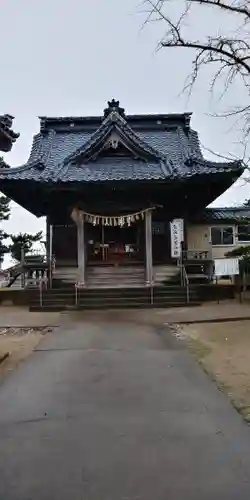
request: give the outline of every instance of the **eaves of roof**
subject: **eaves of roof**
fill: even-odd
[[[250,221],[250,207],[231,207],[213,208],[211,207],[206,209],[202,215],[202,218],[207,221],[219,221],[217,222],[228,221],[236,222],[245,221]]]
[[[123,158],[121,159],[115,157],[111,158],[106,158],[97,160],[85,165],[68,163],[49,169],[43,162],[38,160],[20,167],[12,168],[0,168],[0,181],[15,180],[28,180],[40,183],[93,182],[106,182],[116,180],[140,180],[144,179],[179,180],[184,180],[202,175],[211,175],[219,173],[233,173],[237,174],[239,171],[239,165],[234,163],[228,164],[217,164],[206,162],[205,164],[197,162],[192,168],[175,171],[169,163],[162,160],[154,162]]]

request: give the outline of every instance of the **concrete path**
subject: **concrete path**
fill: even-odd
[[[62,316],[62,326],[46,336],[35,353],[5,380],[0,389],[0,500],[179,500],[183,498],[187,500],[250,500],[250,430],[187,352],[181,342],[173,338],[170,332],[153,325],[146,325],[141,316],[126,318],[126,312]]]

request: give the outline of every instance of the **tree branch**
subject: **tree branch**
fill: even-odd
[[[159,0],[155,4],[153,0],[147,0],[153,8],[153,12],[157,12],[162,19],[170,26],[170,32],[166,34],[173,37],[169,40],[159,42],[162,47],[177,47],[190,48],[204,52],[212,52],[226,57],[229,61],[232,60],[237,65],[245,69],[246,73],[250,75],[250,65],[246,63],[246,60],[250,58],[250,54],[244,57],[238,52],[250,51],[250,45],[244,40],[224,38],[220,37],[216,38],[208,37],[207,41],[201,42],[199,40],[193,41],[189,40],[185,40],[181,34],[181,23],[185,15],[187,14],[190,3],[193,2],[205,3],[210,2],[215,5],[219,5],[213,2],[213,0],[189,0],[187,7],[177,23],[173,23],[170,18],[164,15],[161,8],[164,2],[164,0],[160,2]]]
[[[178,40],[174,40],[164,41],[160,42],[162,47],[177,47],[190,48],[199,50],[203,52],[213,52],[217,54],[220,54],[230,60],[231,58],[237,66],[242,66],[250,76],[250,65],[245,62],[244,58],[238,57],[235,51],[230,53],[230,52],[226,50],[221,47],[217,47],[211,44],[202,43],[198,41],[187,41],[183,39],[179,34],[178,36]],[[212,59],[211,62],[215,62]],[[170,20],[169,23],[170,25]],[[212,38],[211,41],[212,43]],[[225,42],[226,44],[226,39]]]
[[[177,20],[173,19],[170,13],[164,7],[167,3],[171,4],[171,0],[144,0],[150,7],[150,13],[147,22],[156,16],[157,20],[162,20],[167,25],[167,32],[159,44],[159,48],[185,48],[195,51],[195,56],[192,62],[192,69],[184,86],[184,90],[191,92],[202,68],[212,65],[214,68],[214,73],[210,78],[210,91],[213,92],[215,85],[223,77],[221,86],[222,90],[220,97],[221,100],[229,88],[237,77],[241,78],[244,86],[248,91],[250,86],[250,45],[248,31],[243,29],[248,23],[250,19],[250,13],[248,0],[237,1],[231,0],[226,4],[226,0],[182,0],[183,9],[181,14]],[[216,9],[221,9],[222,12],[228,12],[234,15],[236,20],[236,27],[234,32],[229,31],[228,35],[221,35],[211,36],[211,25],[207,29],[207,35],[203,32],[202,40],[192,38],[192,16],[194,3],[197,7],[206,5]],[[236,114],[244,116],[246,126],[244,130],[248,134],[250,130],[249,122],[250,118],[248,100],[239,108],[238,106]],[[246,17],[244,25],[239,28],[237,23],[238,18],[242,19],[242,15]],[[227,18],[225,13],[225,19],[222,18],[223,29],[227,27]],[[184,21],[188,15],[188,24]],[[190,35],[188,35],[187,27],[188,27]]]
[[[250,19],[250,10],[246,7],[248,6],[240,6],[238,7],[231,4],[227,4],[225,3],[220,0],[189,0],[191,4],[192,3],[197,3],[201,5],[211,5],[211,6],[219,8],[219,9],[228,11],[228,12],[240,14]]]

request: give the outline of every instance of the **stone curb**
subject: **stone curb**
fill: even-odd
[[[244,321],[248,321],[250,320],[250,316],[245,316],[247,317],[237,317],[229,318],[231,317],[219,318],[215,318],[199,320],[181,320],[171,321],[168,323],[166,322],[165,324],[176,324],[180,325],[187,324],[199,324],[214,323],[233,322]]]
[[[35,329],[33,330],[40,329],[38,330],[42,329],[51,328],[56,328],[60,326],[59,324],[54,324],[56,325],[35,325],[37,326],[31,325],[0,325],[0,329],[4,328],[9,329],[13,328],[28,329]]]

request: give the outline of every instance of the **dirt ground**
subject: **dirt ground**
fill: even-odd
[[[179,328],[180,333],[186,337],[190,348],[204,368],[217,383],[221,390],[227,393],[238,410],[249,423],[250,421],[250,321],[246,321],[184,325]]]
[[[19,362],[25,359],[33,350],[38,344],[43,337],[47,330],[43,328],[13,328],[0,328],[0,358],[9,352],[9,356],[0,364],[0,376],[5,375],[15,369]]]

